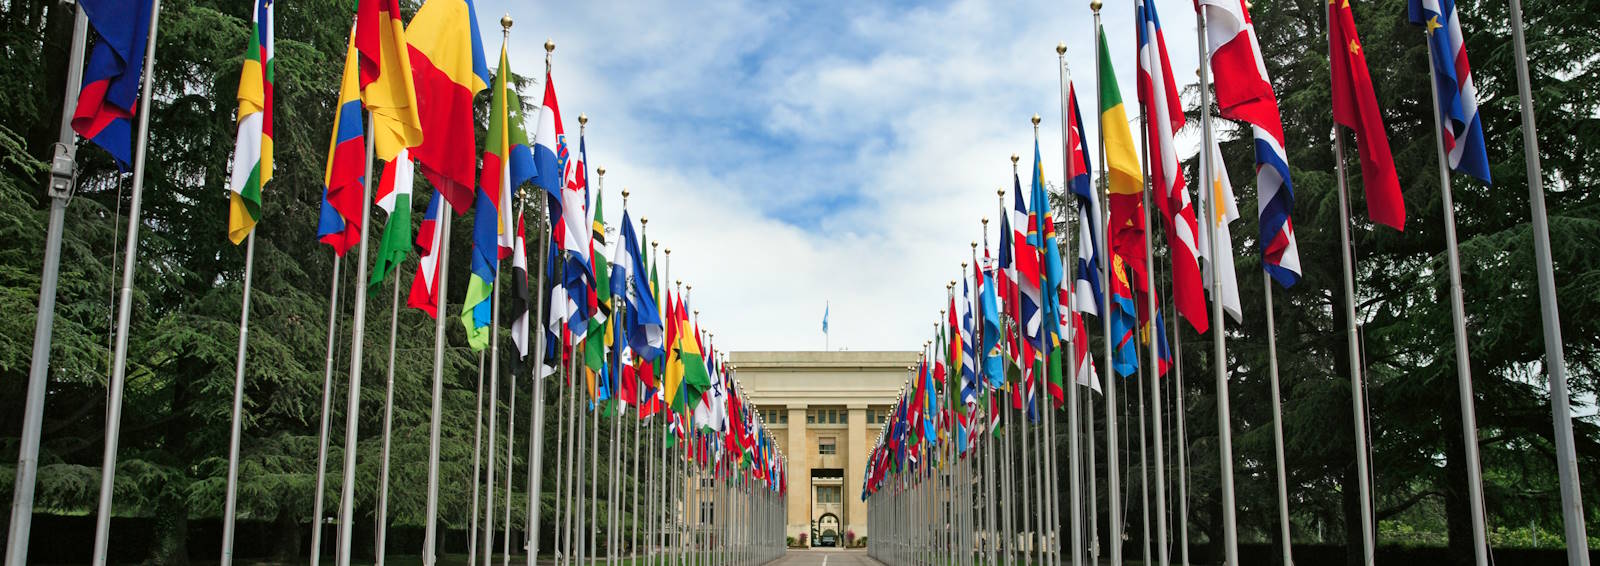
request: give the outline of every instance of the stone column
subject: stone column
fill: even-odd
[[[843,496],[846,511],[843,526],[846,532],[853,531],[857,538],[867,536],[867,505],[860,497],[863,485],[863,478],[869,446],[866,437],[867,424],[865,404],[849,404],[848,409],[848,424],[846,449],[848,453]],[[844,532],[840,532],[841,544],[843,544]]]
[[[788,513],[786,534],[797,538],[802,533],[806,533],[809,538],[811,515],[811,500],[812,496],[810,460],[812,456],[812,449],[808,446],[806,421],[807,405],[798,404],[788,406],[789,420],[787,424],[788,438],[788,488],[787,497]]]

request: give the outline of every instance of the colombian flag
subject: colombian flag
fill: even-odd
[[[459,214],[464,214],[473,201],[476,168],[473,107],[474,94],[487,88],[491,78],[483,51],[473,5],[470,0],[428,0],[417,12],[407,30],[407,38],[423,138],[423,142],[412,150],[425,175]]]
[[[318,227],[319,241],[331,245],[336,254],[342,256],[353,246],[357,244],[363,219],[361,214],[366,168],[365,144],[358,79],[358,53],[354,46],[354,30],[346,58],[324,177],[325,189]]]
[[[246,52],[237,95],[239,106],[237,121],[238,131],[230,181],[229,238],[235,244],[239,244],[250,234],[260,217],[261,189],[272,177],[272,93],[274,40],[273,21],[273,0],[256,0],[249,48]]]
[[[87,15],[95,40],[85,68],[82,87],[71,123],[73,130],[105,149],[124,172],[128,170],[132,160],[133,134],[132,119],[136,111],[140,94],[142,71],[152,15],[152,0],[80,0],[79,4]]]

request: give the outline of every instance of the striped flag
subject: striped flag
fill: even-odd
[[[1488,184],[1491,180],[1476,98],[1476,89],[1467,55],[1455,0],[1409,0],[1409,20],[1414,24],[1424,26],[1427,31],[1432,65],[1436,84],[1434,90],[1441,116],[1442,136],[1450,167],[1454,170],[1470,175]]]
[[[414,164],[410,158],[409,150],[402,150],[384,168],[375,197],[376,202],[388,215],[380,241],[375,267],[369,281],[369,285],[377,285],[387,278],[390,273],[394,272],[407,255],[411,246],[412,233],[411,220],[411,205],[414,181]]]
[[[87,17],[95,40],[83,70],[83,82],[71,124],[74,131],[107,151],[123,172],[130,169],[133,153],[133,119],[137,110],[142,85],[141,81],[153,6],[152,0],[78,0]]]
[[[471,347],[479,352],[489,345],[489,328],[493,315],[491,296],[498,276],[502,242],[509,256],[513,226],[507,220],[511,205],[509,198],[509,154],[508,117],[509,67],[506,49],[503,45],[491,93],[488,130],[483,157],[482,177],[475,196],[472,247],[469,274],[461,318]]]
[[[483,50],[472,0],[428,0],[418,9],[406,31],[406,36],[423,139],[412,151],[425,175],[460,216],[473,205],[476,168],[473,108],[472,100],[477,93],[487,88],[492,79]]]
[[[1100,97],[1100,130],[1103,140],[1107,170],[1109,211],[1108,238],[1113,267],[1119,267],[1116,258],[1136,273],[1135,285],[1144,286],[1144,240],[1146,232],[1142,199],[1143,177],[1117,80],[1115,75],[1105,34],[1103,28],[1099,30],[1100,54],[1098,66]],[[1123,279],[1126,284],[1126,274],[1113,270],[1112,280]]]
[[[1211,294],[1213,300],[1221,300],[1224,311],[1236,322],[1242,322],[1242,312],[1230,229],[1229,224],[1240,216],[1218,142],[1213,138],[1208,149],[1211,153],[1211,180],[1200,188],[1199,197],[1202,203],[1210,204],[1201,208],[1210,210],[1211,214],[1206,222],[1200,223],[1199,239],[1201,250],[1207,252],[1202,255],[1205,287]],[[1216,257],[1210,257],[1212,237],[1216,237]],[[1217,289],[1212,286],[1211,269],[1218,269],[1215,278]]]
[[[1250,123],[1254,141],[1260,226],[1259,235],[1264,268],[1281,286],[1288,288],[1298,281],[1301,270],[1297,244],[1290,216],[1294,197],[1279,108],[1265,67],[1254,26],[1244,0],[1199,0],[1207,20],[1207,42],[1218,107],[1222,117]],[[1213,169],[1221,169],[1221,159],[1213,159]]]
[[[442,234],[438,223],[440,204],[444,200],[440,194],[436,193],[429,201],[427,210],[419,228],[415,245],[420,256],[418,268],[414,276],[407,300],[407,307],[423,310],[432,318],[437,318],[438,307],[440,303],[437,284],[442,265],[439,261],[439,253],[442,248]]]
[[[359,241],[362,220],[361,212],[366,170],[365,142],[358,82],[358,57],[352,34],[345,63],[329,148],[324,180],[324,193],[318,225],[319,241],[331,245],[336,255],[342,256]]]
[[[424,140],[412,70],[410,52],[407,46],[398,0],[360,0],[357,10],[354,46],[359,55],[361,97],[373,120],[375,154],[380,160],[392,161],[400,151],[423,144]]]
[[[273,0],[256,0],[253,12],[254,20],[241,74],[237,98],[239,105],[237,118],[238,130],[230,180],[229,237],[234,244],[239,244],[250,234],[260,217],[262,187],[272,178],[273,160],[272,125],[274,33],[273,22]]]

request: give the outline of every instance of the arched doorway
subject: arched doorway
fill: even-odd
[[[840,537],[840,522],[839,518],[835,513],[825,513],[818,519],[818,534],[816,538],[814,546],[821,547],[836,547],[841,544]]]

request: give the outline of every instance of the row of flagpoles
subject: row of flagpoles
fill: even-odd
[[[606,259],[606,222],[600,203],[605,169],[599,167],[592,211],[583,126],[576,156],[569,153],[551,78],[552,41],[545,44],[545,88],[531,142],[523,127],[523,106],[510,82],[506,45],[491,76],[470,0],[429,0],[405,25],[396,0],[362,0],[356,5],[329,148],[318,237],[334,251],[310,560],[319,563],[340,299],[340,266],[349,249],[358,248],[336,557],[340,566],[350,564],[367,293],[393,276],[375,543],[377,564],[385,561],[400,269],[414,244],[420,255],[406,303],[436,320],[423,563],[435,564],[439,545],[440,441],[446,340],[444,312],[452,216],[474,211],[469,281],[460,317],[471,348],[479,353],[478,436],[486,419],[488,444],[475,437],[470,562],[490,565],[499,520],[504,565],[512,552],[512,445],[505,448],[503,517],[495,517],[499,394],[502,372],[511,379],[507,428],[514,427],[518,382],[531,381],[533,412],[528,440],[526,555],[530,566],[539,551],[547,376],[560,385],[557,420],[555,550],[561,563],[603,559],[615,565],[625,549],[644,560],[666,564],[727,564],[769,560],[782,550],[786,464],[780,451],[690,310],[688,288],[668,290],[657,281],[653,241],[649,260],[625,206],[612,263]],[[134,178],[108,410],[107,433],[93,563],[106,564],[132,284],[136,263],[149,106],[137,104],[149,94],[160,0],[83,0],[79,5],[57,168],[51,228],[28,408],[5,564],[26,564],[46,366],[60,241],[60,213],[70,195],[74,131],[106,149]],[[272,178],[274,0],[257,0],[239,88],[238,136],[231,168],[228,236],[246,248],[221,559],[226,566],[233,556],[254,241],[263,187]],[[417,164],[436,190],[413,243],[410,195]],[[500,370],[502,284],[511,284],[511,339],[518,351],[509,373]],[[473,118],[473,98],[491,88],[489,126],[479,169]],[[373,202],[389,214],[370,273],[367,228]],[[531,203],[539,259],[530,273],[524,212]],[[376,195],[372,194],[373,158],[385,163]],[[599,495],[598,469],[607,468],[608,493]],[[609,442],[600,437],[602,413],[611,421]],[[511,277],[501,279],[500,261],[512,259]],[[85,65],[83,51],[92,30],[96,42]],[[633,516],[631,532],[623,533],[623,516]],[[528,194],[527,184],[543,190],[544,199]],[[487,420],[482,414],[484,388],[489,392]],[[501,18],[505,41],[514,21]],[[127,127],[138,109],[138,135]],[[621,469],[624,454],[631,455],[632,471]],[[704,503],[716,513],[691,512]],[[631,444],[620,435],[631,424]],[[650,481],[639,481],[643,461]]]
[[[1154,4],[1135,1],[1140,141],[1135,145],[1112,68],[1098,0],[1091,3],[1097,35],[1099,194],[1091,187],[1092,164],[1063,44],[1056,47],[1060,62],[1064,175],[1078,233],[1075,278],[1067,280],[1055,230],[1038,150],[1036,115],[1031,207],[1016,180],[1011,223],[1001,194],[999,257],[991,260],[986,228],[983,257],[976,254],[942,318],[870,454],[861,497],[873,500],[873,555],[889,564],[1099,562],[1100,552],[1091,399],[1062,384],[1064,377],[1099,390],[1081,315],[1099,316],[1105,336],[1102,366],[1136,380],[1145,563],[1171,564],[1168,516],[1176,520],[1182,563],[1188,564],[1187,441],[1178,332],[1168,344],[1158,283],[1171,290],[1171,309],[1199,335],[1212,329],[1212,367],[1217,386],[1222,544],[1227,565],[1239,563],[1224,317],[1242,320],[1229,224],[1239,217],[1211,115],[1213,96],[1222,118],[1248,125],[1254,148],[1273,417],[1278,525],[1284,564],[1292,561],[1272,305],[1274,280],[1286,291],[1301,277],[1292,220],[1293,190],[1279,109],[1244,0],[1201,0],[1196,6],[1196,38],[1206,58],[1200,69],[1199,211],[1190,199],[1174,138],[1186,121]],[[1344,129],[1355,132],[1370,218],[1400,231],[1404,229],[1404,202],[1348,1],[1327,3],[1344,290],[1343,312],[1349,349],[1364,564],[1374,564],[1375,534],[1344,152]],[[1410,0],[1408,18],[1427,35],[1434,108],[1475,563],[1490,562],[1450,182],[1455,172],[1489,183],[1488,161],[1460,24],[1453,0]],[[1546,344],[1569,564],[1588,564],[1561,344],[1518,2],[1512,8]],[[1118,455],[1117,380],[1109,379],[1104,389],[1109,563],[1121,564],[1124,524]],[[1176,514],[1167,505],[1162,380],[1170,369],[1174,380],[1178,489]],[[1038,405],[1041,391],[1067,413],[1067,510],[1060,512],[1054,413]],[[1158,214],[1169,257],[1160,263],[1148,236],[1152,213]],[[1153,507],[1145,459],[1146,422],[1154,449]],[[1157,271],[1171,271],[1171,281],[1158,281]],[[1154,414],[1145,417],[1146,389]]]

